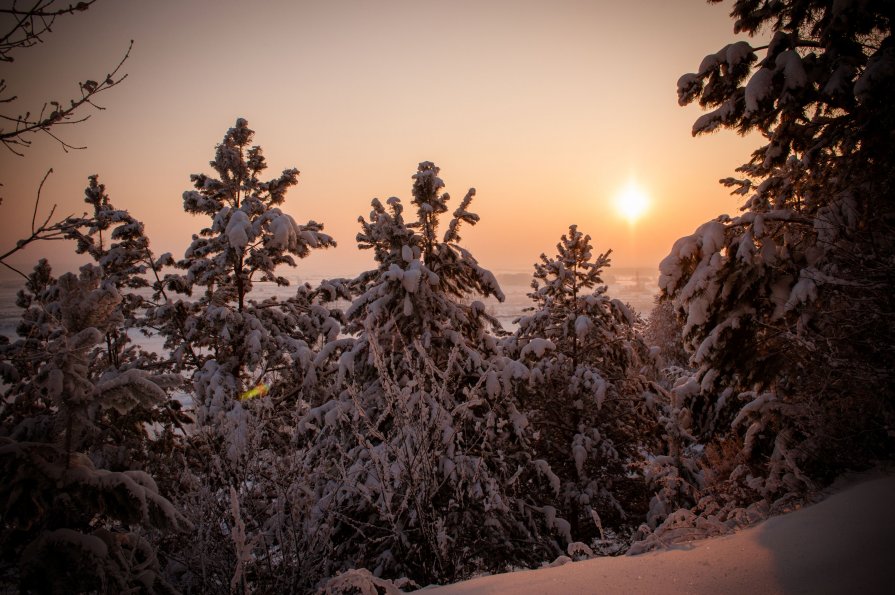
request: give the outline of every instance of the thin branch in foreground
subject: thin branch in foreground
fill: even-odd
[[[49,101],[44,103],[36,117],[32,117],[30,110],[23,115],[12,116],[0,113],[0,119],[13,123],[13,128],[6,130],[0,128],[0,140],[7,149],[18,156],[24,156],[24,151],[33,143],[27,136],[34,133],[43,132],[49,135],[61,145],[66,152],[86,148],[81,146],[75,146],[65,141],[51,131],[55,126],[77,124],[85,121],[92,116],[75,113],[86,104],[102,112],[105,108],[95,102],[96,96],[118,85],[128,77],[127,73],[119,74],[123,66],[130,56],[135,41],[131,40],[124,55],[112,72],[99,82],[89,79],[79,83],[81,98],[70,99],[66,108],[59,101]],[[11,103],[16,96],[1,96],[7,88],[4,81],[0,81],[0,103]]]
[[[35,222],[39,204],[41,192],[46,181],[50,174],[54,172],[53,168],[49,168],[42,180],[39,186],[32,216],[31,225],[31,231],[33,235],[35,232]]]
[[[13,21],[6,30],[0,33],[0,62],[11,62],[15,59],[10,55],[14,50],[31,47],[42,42],[44,34],[52,32],[52,27],[57,17],[86,11],[96,0],[85,0],[59,8],[52,7],[58,0],[37,0],[33,2],[28,2],[28,8],[19,8],[18,3],[14,0],[11,6],[0,8],[0,15],[9,15]]]
[[[51,223],[57,207],[54,203],[47,216],[40,225],[36,225],[40,196],[46,181],[54,169],[50,168],[44,176],[39,186],[32,216],[30,235],[26,238],[18,240],[13,247],[0,256],[0,264],[17,273],[26,279],[29,277],[5,261],[8,257],[25,248],[29,244],[41,240],[61,240],[69,238],[72,225],[72,216],[65,217]]]

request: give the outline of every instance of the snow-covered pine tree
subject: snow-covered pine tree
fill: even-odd
[[[101,283],[114,287],[120,292],[121,300],[117,307],[121,317],[121,325],[111,327],[105,337],[107,366],[119,368],[125,361],[149,356],[131,344],[127,331],[137,326],[139,311],[143,303],[143,297],[133,290],[149,287],[149,282],[144,275],[152,262],[148,239],[144,232],[144,226],[127,211],[115,208],[98,176],[94,175],[89,177],[84,200],[91,208],[91,212],[79,218],[69,217],[65,223],[65,236],[76,241],[76,253],[89,255],[99,268]]]
[[[540,481],[527,449],[526,422],[510,399],[510,380],[526,369],[500,354],[493,332],[500,327],[480,301],[467,301],[478,295],[504,297],[495,280],[460,244],[460,223],[476,224],[478,217],[467,210],[475,192],[470,190],[444,226],[449,199],[434,163],[422,162],[413,178],[414,217],[408,221],[400,199],[390,198],[385,205],[375,198],[369,220],[360,218],[359,246],[372,250],[377,267],[349,283],[359,293],[347,312],[349,337],[330,343],[318,358],[318,365],[337,359],[341,378],[338,392],[322,402],[312,402],[299,425],[300,442],[304,445],[308,505],[303,533],[309,539],[308,552],[320,580],[352,567],[367,567],[376,577],[397,578],[406,576],[421,584],[454,580],[480,570],[535,563],[557,555],[545,537],[547,516],[529,498],[532,482]]]
[[[518,319],[519,328],[506,343],[508,350],[531,370],[527,381],[517,384],[518,407],[527,417],[536,436],[534,456],[550,467],[556,478],[552,493],[544,496],[570,524],[572,540],[590,542],[600,538],[607,530],[636,529],[648,500],[643,479],[635,471],[645,445],[651,445],[655,432],[654,416],[648,412],[648,381],[640,374],[649,354],[635,326],[636,316],[623,302],[609,297],[600,273],[610,264],[609,252],[595,255],[590,238],[572,225],[557,245],[557,255],[549,257],[543,254],[534,266],[530,313]]]
[[[293,592],[303,570],[301,542],[295,539],[300,465],[292,445],[293,405],[309,387],[317,387],[312,364],[317,350],[337,337],[341,327],[339,313],[320,306],[315,291],[303,283],[292,298],[252,300],[253,284],[259,281],[288,285],[288,280],[277,273],[277,266],[291,266],[314,250],[336,245],[315,221],[300,225],[282,209],[288,189],[297,184],[299,171],[290,168],[268,182],[260,179],[267,165],[260,147],[251,145],[254,133],[244,119],[238,119],[216,148],[212,175],[198,174],[191,176],[195,189],[183,194],[184,209],[189,213],[208,217],[210,224],[195,235],[182,260],[175,263],[168,254],[157,259],[152,268],[175,264],[184,274],[168,274],[154,283],[153,305],[148,309],[148,324],[161,331],[180,371],[192,377],[198,424],[190,429],[185,455],[189,466],[177,503],[197,527],[190,539],[166,543],[166,548],[179,559],[178,582],[198,591],[216,591],[245,586],[268,592]],[[239,400],[249,389],[261,387],[260,396]]]
[[[118,592],[139,588],[151,592],[168,592],[154,549],[139,528],[184,529],[188,523],[159,492],[154,480],[129,457],[110,457],[107,449],[118,436],[131,433],[127,423],[136,424],[133,433],[149,440],[141,423],[147,412],[165,407],[172,379],[132,368],[124,370],[94,366],[97,353],[105,354],[103,339],[121,324],[120,295],[114,284],[105,283],[99,266],[84,265],[79,276],[69,273],[55,280],[46,261],[39,262],[17,300],[25,310],[16,341],[2,345],[3,406],[0,421],[0,470],[5,480],[0,484],[2,580],[29,592],[87,591]],[[112,458],[119,470],[108,468]]]
[[[298,183],[298,169],[285,169],[280,176],[264,182],[258,177],[268,168],[260,146],[251,146],[254,133],[241,117],[216,147],[215,158],[210,163],[218,177],[198,173],[190,176],[195,189],[183,193],[185,212],[210,218],[210,225],[201,230],[176,266],[186,272],[182,275],[167,275],[162,283],[156,283],[158,307],[151,309],[150,316],[158,321],[176,358],[193,371],[199,416],[203,422],[230,410],[239,394],[259,384],[274,382],[298,360],[310,361],[299,321],[293,318],[292,305],[301,310],[311,307],[306,303],[295,303],[281,307],[278,301],[253,302],[249,298],[254,283],[261,280],[288,286],[288,280],[276,273],[277,266],[296,266],[295,258],[305,258],[312,250],[335,246],[334,240],[322,232],[323,226],[313,220],[301,225],[280,208],[289,189]],[[169,292],[201,293],[194,301],[174,298]]]
[[[135,370],[155,370],[160,373],[170,366],[155,353],[147,351],[131,340],[127,332],[144,326],[143,312],[146,292],[140,292],[150,285],[144,274],[155,265],[143,224],[125,210],[115,208],[97,176],[92,175],[85,191],[85,201],[93,211],[81,217],[69,217],[63,222],[64,236],[76,241],[76,251],[91,257],[94,263],[82,267],[81,276],[95,278],[98,287],[113,290],[119,298],[104,326],[102,343],[88,352],[87,366],[92,377],[110,380],[115,377],[136,374]],[[175,426],[189,419],[180,412],[180,403],[173,399],[164,399],[147,407],[142,405],[130,408],[124,413],[109,408],[104,414],[107,418],[106,423],[97,424],[90,455],[98,465],[112,469],[150,468],[156,463],[167,466],[173,449],[180,440],[172,433]],[[167,376],[168,383],[179,384],[179,376]],[[154,426],[152,441],[147,426]],[[30,313],[43,311],[39,307]],[[24,335],[35,330],[32,326]]]
[[[434,355],[447,353],[454,344],[461,344],[472,349],[484,348],[481,341],[488,331],[500,328],[495,319],[489,316],[480,302],[464,303],[471,296],[493,296],[502,301],[505,297],[492,273],[482,268],[471,254],[460,245],[459,227],[464,223],[474,225],[480,218],[467,210],[475,195],[475,189],[470,189],[456,209],[443,234],[439,234],[440,217],[448,211],[449,194],[441,191],[445,185],[438,176],[439,168],[430,162],[422,162],[414,176],[412,204],[415,210],[415,220],[405,222],[403,206],[398,198],[391,197],[385,206],[377,199],[373,200],[369,221],[359,218],[362,230],[357,237],[359,248],[373,251],[377,268],[362,275],[352,282],[359,295],[347,312],[349,333],[362,333],[366,327],[380,329],[380,334],[408,342],[418,338]]]
[[[675,388],[675,408],[682,428],[706,447],[708,478],[720,492],[725,484],[735,484],[741,499],[772,498],[799,491],[849,465],[892,447],[888,434],[894,405],[892,367],[895,345],[892,287],[895,280],[895,208],[891,199],[895,180],[895,112],[890,101],[895,87],[894,3],[888,2],[826,2],[818,0],[783,0],[772,3],[741,0],[731,10],[737,32],[768,32],[771,42],[760,48],[741,40],[705,57],[696,73],[686,74],[677,82],[681,105],[696,101],[711,110],[694,123],[693,134],[704,134],[722,127],[759,132],[766,141],[739,170],[744,178],[721,180],[746,199],[740,216],[722,216],[676,242],[661,266],[660,286],[685,320],[684,333],[696,374]]]

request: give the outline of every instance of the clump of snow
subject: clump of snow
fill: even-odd
[[[530,353],[532,353],[538,358],[543,358],[545,353],[549,350],[554,350],[555,346],[551,340],[536,337],[530,340],[528,344],[521,350],[521,356],[525,356]]]
[[[814,280],[808,277],[802,277],[793,287],[783,309],[788,311],[817,298],[817,286]]]
[[[751,77],[745,88],[745,112],[747,115],[753,113],[758,110],[759,104],[767,98],[771,93],[774,71],[767,68],[761,68]]]
[[[559,494],[561,487],[561,483],[557,475],[552,470],[547,462],[542,459],[537,459],[532,462],[539,474],[546,478],[555,494]]]
[[[585,337],[590,331],[593,327],[593,323],[589,317],[585,315],[579,315],[575,321],[575,332],[579,339],[583,341]]]
[[[722,50],[724,52],[727,64],[731,68],[735,67],[747,61],[754,57],[753,49],[749,43],[745,41],[739,41],[728,45]]]
[[[244,211],[239,210],[235,210],[231,216],[226,228],[225,233],[228,238],[230,246],[238,250],[242,250],[249,242],[250,235],[252,231],[252,226],[248,216]]]
[[[280,250],[294,250],[297,244],[302,231],[300,227],[290,215],[282,213],[279,209],[271,209],[269,214],[271,219],[270,226],[270,232],[272,236],[269,241],[269,247]],[[316,247],[316,241],[312,234],[311,236],[304,239],[310,240],[309,243],[312,247]]]
[[[802,59],[795,50],[789,50],[777,55],[776,62],[777,69],[783,73],[784,77],[784,87],[787,89],[798,89],[803,87],[807,84],[808,78],[803,66]]]
[[[887,45],[883,44],[880,48],[869,60],[866,68],[854,85],[854,93],[860,100],[864,100],[874,92],[875,88],[892,80],[895,76],[895,51],[891,44]]]

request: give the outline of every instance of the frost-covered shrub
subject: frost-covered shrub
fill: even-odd
[[[637,527],[647,498],[643,479],[637,470],[643,448],[655,445],[655,412],[656,398],[642,372],[649,361],[647,349],[635,327],[635,314],[624,304],[607,296],[600,274],[609,263],[609,253],[594,255],[589,237],[572,225],[557,245],[558,255],[548,258],[545,254],[535,266],[530,297],[535,305],[518,322],[519,330],[505,343],[509,353],[528,368],[527,376],[515,384],[519,409],[527,416],[535,436],[533,455],[548,467],[554,482],[552,494],[545,490],[544,497],[556,507],[556,515],[568,521],[572,541],[590,541],[603,537],[606,530]]]
[[[311,556],[316,536],[302,534],[304,520],[311,503],[301,450],[295,447],[291,407],[266,397],[253,400],[243,422],[236,426],[244,455],[233,459],[227,453],[232,441],[212,427],[192,428],[183,461],[175,503],[194,527],[187,535],[170,537],[159,543],[167,561],[166,571],[180,590],[194,592],[227,592],[234,584],[237,591],[281,593],[306,592],[309,578],[317,573],[318,561]]]
[[[528,452],[527,424],[506,393],[490,388],[491,379],[502,374],[497,363],[473,379],[465,369],[463,349],[455,347],[442,365],[436,366],[419,340],[404,348],[401,360],[390,358],[375,341],[370,343],[371,364],[378,376],[375,392],[361,382],[350,380],[341,399],[334,399],[308,411],[299,427],[301,442],[306,445],[305,470],[310,505],[301,534],[312,540],[307,552],[315,562],[315,576],[320,579],[353,568],[367,568],[377,577],[393,579],[408,578],[421,585],[459,580],[478,572],[504,570],[511,566],[531,566],[556,555],[560,550],[552,543],[550,521],[561,536],[569,528],[531,497],[546,478]]]

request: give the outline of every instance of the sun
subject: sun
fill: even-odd
[[[633,225],[644,215],[649,206],[649,199],[645,192],[632,180],[616,195],[615,202],[615,206],[619,215]]]

